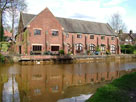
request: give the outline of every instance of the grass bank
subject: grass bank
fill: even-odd
[[[97,89],[96,93],[89,99],[85,102],[136,102],[136,72],[134,72],[123,76],[118,79],[115,80],[109,84],[106,85],[102,87]]]

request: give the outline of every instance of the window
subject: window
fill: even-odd
[[[116,37],[111,37],[111,40],[114,40],[115,38]]]
[[[105,45],[103,44],[101,44],[101,51],[105,51]]]
[[[105,38],[105,36],[101,36],[101,39],[104,40]]]
[[[57,30],[55,31],[56,30],[52,31],[52,36],[58,36],[58,31]]]
[[[94,44],[90,44],[90,50],[91,52],[95,52],[95,45]]]
[[[82,38],[82,36],[83,35],[79,34],[78,33],[77,38]]]
[[[59,46],[51,46],[51,51],[59,51]]]
[[[41,30],[37,29],[34,30],[34,35],[41,35]]]
[[[90,39],[94,39],[94,35],[90,35]]]
[[[42,51],[42,46],[36,45],[33,46],[33,51]]]
[[[83,45],[79,43],[80,44],[76,44],[76,49],[77,53],[79,53],[83,51]]]
[[[52,89],[53,92],[58,92],[59,88],[57,84],[56,86],[53,86]]]
[[[114,54],[116,53],[116,49],[115,45],[111,45],[110,50],[111,53]]]
[[[39,89],[34,89],[34,94],[36,95],[40,95],[41,94],[41,90]]]

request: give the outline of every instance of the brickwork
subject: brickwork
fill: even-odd
[[[52,14],[48,8],[47,8],[44,10],[32,19],[27,26],[28,33],[27,42],[22,43],[22,39],[23,34],[18,34],[16,38],[17,44],[17,53],[19,53],[19,46],[21,46],[21,54],[25,54],[30,55],[30,52],[33,51],[33,45],[38,45],[42,46],[41,53],[42,51],[42,55],[45,51],[52,51],[51,48],[51,46],[59,46],[59,50],[64,50],[65,54],[72,53],[75,55],[78,54],[87,54],[87,50],[88,52],[90,49],[90,45],[93,44],[94,44],[95,48],[95,50],[97,46],[101,47],[101,45],[104,45],[105,47],[105,53],[108,48],[109,52],[111,48],[108,46],[114,45],[115,47],[115,53],[113,54],[118,54],[120,53],[119,44],[118,38],[115,36],[110,36],[94,34],[87,34],[71,33],[67,33],[63,31],[65,30],[57,20],[55,16]],[[34,33],[35,29],[37,29],[41,30],[41,34],[39,35],[35,35]],[[77,52],[78,47],[77,49],[78,44],[81,44],[82,48],[82,50],[81,52]],[[58,31],[58,35],[53,37],[52,32],[55,31],[53,30]],[[90,39],[90,35],[94,35],[94,39]],[[80,39],[76,37],[79,35],[81,35]],[[103,36],[106,38],[102,39],[101,40],[101,36]],[[23,46],[27,45],[27,48]],[[114,38],[114,39],[111,38],[115,37]]]

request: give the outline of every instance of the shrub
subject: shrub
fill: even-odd
[[[53,54],[49,51],[45,51],[44,54],[45,55],[51,55]]]
[[[0,62],[3,63],[5,62],[5,58],[0,52]]]
[[[101,51],[98,45],[96,48],[96,52],[100,52]]]
[[[135,49],[133,53],[136,54],[136,50]]]
[[[64,50],[59,50],[59,54],[64,55]]]
[[[135,46],[129,45],[121,45],[121,52],[125,54],[133,54],[133,53],[136,48]]]
[[[108,50],[106,50],[106,54],[109,55],[110,53],[110,51]]]

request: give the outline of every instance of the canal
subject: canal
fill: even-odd
[[[73,64],[62,64],[40,65],[23,65],[17,64],[9,65],[5,64],[5,65],[0,64],[0,102],[84,102],[84,98],[85,99],[91,96],[96,90],[96,89],[105,84],[110,82],[112,80],[118,78],[123,75],[130,72],[135,71],[136,67],[136,59],[127,59],[129,60],[124,60],[100,62]]]

